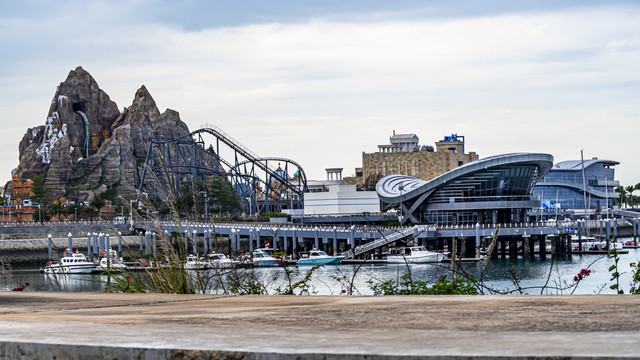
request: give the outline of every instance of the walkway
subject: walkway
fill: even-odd
[[[413,358],[482,358],[499,356],[503,359],[529,357],[538,359],[556,357],[631,358],[640,355],[640,296],[517,296],[403,297],[247,296],[243,297],[200,295],[185,296],[173,295],[135,294],[0,292],[0,358],[38,358],[79,359],[83,358],[184,359],[295,359],[300,358],[323,359],[391,359],[409,356]]]

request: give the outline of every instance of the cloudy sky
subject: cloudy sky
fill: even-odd
[[[552,154],[556,161],[579,159],[582,148],[587,158],[596,157],[620,161],[616,176],[624,185],[640,183],[639,151],[640,105],[640,3],[633,1],[457,1],[386,1],[152,1],[20,1],[0,0],[0,127],[4,138],[0,145],[0,179],[4,183],[18,163],[18,145],[27,128],[43,124],[56,86],[78,65],[89,71],[121,109],[131,104],[136,90],[144,83],[161,109],[176,109],[192,131],[207,123],[217,125],[259,155],[288,157],[301,163],[310,179],[323,179],[325,167],[343,167],[347,177],[361,164],[361,152],[376,152],[378,144],[387,143],[392,131],[418,134],[421,144],[431,145],[452,132],[466,136],[466,149],[483,157],[510,152],[543,152]]]

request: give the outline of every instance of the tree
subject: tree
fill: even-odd
[[[33,195],[31,196],[31,200],[36,203],[42,206],[48,206],[51,202],[51,197],[50,190],[46,187],[45,182],[45,177],[42,175],[35,175],[32,179],[32,191]]]
[[[620,197],[619,202],[620,200],[620,207],[623,208],[626,203],[627,199],[627,193],[624,187],[623,186],[619,186],[614,189],[614,192],[619,193]]]
[[[90,203],[90,208],[95,209],[96,213],[100,214],[100,209],[104,206],[106,201],[114,201],[117,195],[117,191],[115,188],[111,188],[104,191],[94,196]]]
[[[213,181],[209,188],[209,204],[211,204],[214,211],[220,213],[218,214],[225,213],[230,214],[239,211],[241,208],[241,203],[240,198],[233,188],[230,182],[221,177],[216,177]]]
[[[631,205],[632,209],[634,204],[633,199],[633,191],[637,190],[635,186],[633,185],[628,185],[630,186],[626,186],[625,189],[628,195],[627,198],[627,204]]]

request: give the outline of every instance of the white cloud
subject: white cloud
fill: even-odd
[[[1,28],[16,35],[6,42],[25,46],[19,59],[3,60],[0,80],[0,107],[6,115],[0,127],[16,126],[6,119],[23,119],[24,129],[43,123],[54,88],[77,64],[89,71],[120,108],[130,105],[136,89],[145,83],[161,110],[168,107],[178,111],[192,130],[205,123],[214,123],[259,154],[289,157],[301,163],[311,178],[324,178],[324,167],[345,167],[345,176],[361,163],[361,151],[374,152],[377,144],[386,142],[392,130],[418,133],[422,143],[429,144],[454,131],[467,137],[467,150],[478,152],[482,157],[500,153],[524,151],[549,152],[559,160],[577,158],[582,147],[586,154],[622,161],[617,171],[623,183],[640,182],[640,171],[634,162],[632,142],[619,141],[620,136],[634,134],[639,128],[637,95],[640,82],[640,24],[637,20],[640,8],[631,6],[567,12],[520,14],[447,20],[359,22],[317,20],[294,24],[261,24],[190,32],[157,24],[138,24],[120,21],[114,26],[93,16],[71,24],[72,15],[38,24],[29,22],[26,35],[20,32],[26,25],[17,20]],[[5,174],[17,164],[17,138],[14,153],[0,163],[0,173]],[[20,99],[29,99],[30,107],[15,106]],[[110,9],[101,9],[107,19]]]

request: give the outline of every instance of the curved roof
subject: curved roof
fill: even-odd
[[[540,179],[546,175],[553,165],[553,156],[548,154],[536,153],[512,153],[507,154],[492,156],[469,163],[452,170],[429,181],[427,181],[404,175],[391,175],[381,178],[376,185],[376,190],[382,201],[389,203],[399,203],[416,197],[426,193],[430,193],[440,186],[454,180],[459,177],[467,175],[496,166],[524,164],[534,164],[538,166],[539,170],[538,178]]]
[[[563,161],[558,163],[553,166],[552,170],[557,171],[555,170],[562,171],[582,171],[582,160],[569,160],[567,161]],[[612,166],[619,165],[620,163],[616,161],[608,160],[593,158],[594,159],[584,160],[584,167],[587,168],[595,164],[599,163],[603,163],[603,165],[607,165]]]

